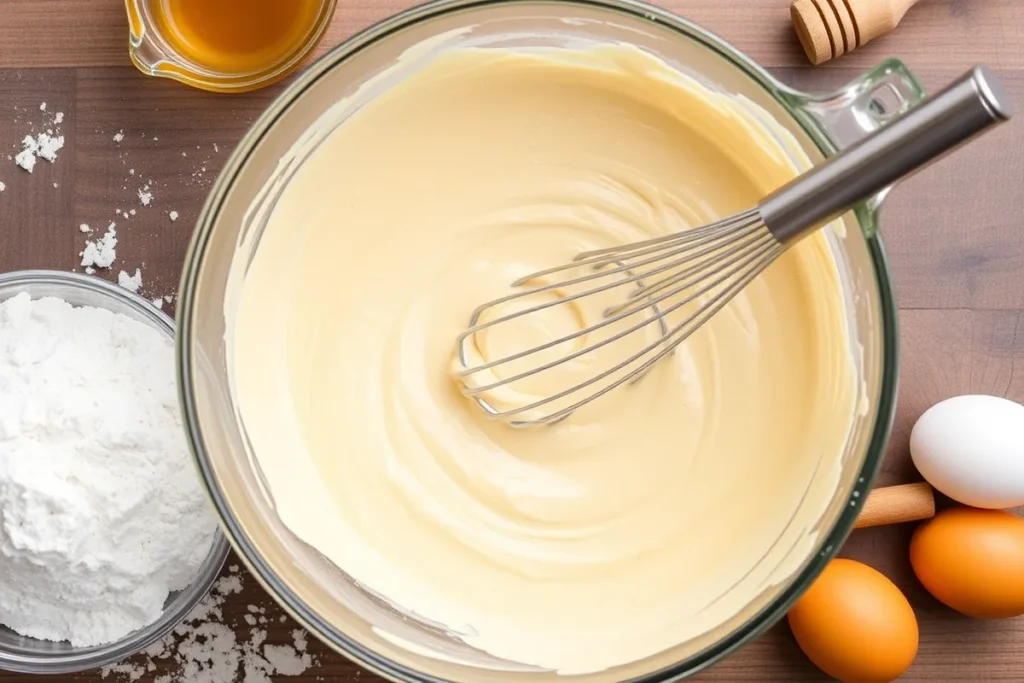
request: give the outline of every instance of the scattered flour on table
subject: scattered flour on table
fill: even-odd
[[[140,268],[136,268],[134,275],[130,275],[124,270],[120,271],[118,278],[118,284],[123,288],[134,293],[138,293],[142,285],[142,276]]]
[[[139,681],[147,672],[145,668],[138,667],[128,664],[108,666],[104,671],[104,677],[110,673],[122,674],[127,681]]]
[[[81,265],[86,268],[86,272],[91,273],[90,269],[101,268],[109,268],[116,259],[116,249],[117,241],[116,224],[111,222],[108,227],[107,232],[101,237],[94,240],[87,241],[84,249],[81,253],[82,258]]]
[[[36,154],[35,156],[36,147],[34,139],[30,136],[26,136],[23,143],[23,150],[15,156],[15,163],[21,168],[30,173],[33,172],[36,161]]]
[[[190,461],[177,404],[172,343],[157,331],[130,318],[97,308],[74,307],[57,298],[32,299],[24,292],[0,304],[0,490],[0,622],[25,635],[84,646],[111,642],[158,619],[169,593],[189,585],[210,548],[217,524]]]
[[[58,151],[64,147],[64,137],[43,132],[37,135],[35,141],[35,152],[38,157],[52,163],[56,160]]]
[[[42,159],[52,163],[57,159],[58,152],[64,147],[65,139],[58,126],[63,122],[63,112],[57,112],[51,116],[47,113],[45,102],[40,105],[40,111],[49,118],[41,124],[45,129],[38,132],[32,131],[22,139],[20,152],[14,157],[15,164],[29,173],[33,173],[38,159]]]
[[[65,117],[63,112],[56,111],[47,103],[43,102],[35,109],[26,110],[14,107],[20,114],[14,121],[28,128],[18,133],[23,136],[16,153],[13,148],[7,158],[28,173],[39,171],[39,160],[55,163],[66,142],[61,129]],[[119,240],[131,240],[131,233],[127,221],[145,215],[144,211],[131,208],[125,210],[114,208],[115,220],[123,221],[121,235],[116,231],[114,221],[102,236],[94,237],[88,223],[81,223],[78,230],[85,236],[81,252],[81,266],[88,275],[111,268],[116,260],[116,247]],[[157,205],[157,196],[170,186],[166,180],[158,182],[146,175],[144,168],[135,168],[140,164],[131,157],[138,146],[125,143],[129,135],[121,128],[111,135],[118,159],[124,167],[125,177],[121,188],[127,194],[118,201],[137,200],[144,208]],[[183,186],[207,186],[212,180],[212,174],[207,173],[208,168],[215,168],[215,156],[220,154],[219,144],[213,143],[212,151],[196,144],[197,153],[191,155],[194,165],[181,171],[176,182]],[[144,144],[156,143],[161,137],[138,133]],[[180,215],[176,209],[165,212],[171,222],[177,221]],[[172,303],[173,295],[162,297],[164,303]],[[159,146],[153,145],[153,153],[162,153]],[[0,181],[0,194],[8,188]],[[92,217],[91,221],[94,225],[99,219]],[[53,187],[58,188],[60,183],[52,182]],[[182,158],[187,152],[181,151]]]
[[[37,159],[43,159],[52,163],[57,159],[57,152],[64,147],[64,137],[60,135],[52,135],[43,131],[36,136],[27,135],[22,142],[22,150],[15,158],[16,164],[29,173],[33,172]]]
[[[125,682],[135,681],[156,670],[155,683],[270,683],[276,679],[303,674],[320,663],[307,651],[308,635],[301,629],[292,630],[290,644],[271,644],[266,642],[268,635],[266,629],[234,627],[225,620],[223,606],[228,596],[240,593],[243,587],[241,576],[236,573],[237,565],[230,569],[232,574],[218,578],[210,592],[172,633],[129,660],[102,669],[102,676]]]

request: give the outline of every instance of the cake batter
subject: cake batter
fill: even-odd
[[[624,45],[528,53],[472,48],[446,53],[345,120],[297,171],[275,207],[232,310],[233,382],[241,417],[283,522],[347,573],[403,609],[445,626],[468,643],[501,658],[567,673],[596,672],[655,654],[717,628],[799,567],[813,549],[815,528],[838,483],[840,457],[854,416],[857,391],[836,264],[821,231],[788,252],[638,385],[614,392],[554,426],[522,430],[489,420],[477,405],[462,395],[451,373],[454,344],[475,306],[508,293],[516,277],[571,260],[576,254],[697,226],[748,207],[796,174],[795,166],[750,104],[711,91],[648,54]],[[564,323],[554,321],[484,344],[485,354],[534,344]]]

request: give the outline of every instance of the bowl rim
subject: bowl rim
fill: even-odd
[[[204,559],[191,583],[166,604],[159,618],[150,624],[110,643],[75,649],[69,652],[40,655],[16,654],[0,650],[0,669],[18,673],[41,674],[68,674],[110,665],[139,653],[171,632],[208,593],[221,572],[231,548],[223,531],[218,527],[215,531],[209,552]],[[88,275],[58,270],[20,270],[0,274],[0,302],[7,300],[18,293],[8,295],[4,290],[14,287],[23,287],[25,292],[35,284],[93,293],[125,303],[147,320],[149,325],[173,342],[175,335],[175,322],[145,298],[108,281]]]
[[[158,329],[173,340],[175,333],[175,324],[173,319],[146,298],[121,286],[101,278],[74,272],[42,269],[31,269],[0,273],[0,287],[19,285],[29,286],[43,284],[62,286],[92,292],[129,303],[138,312],[143,314]]]
[[[213,469],[206,454],[205,442],[193,399],[192,364],[192,325],[197,303],[195,287],[204,264],[206,249],[224,202],[241,170],[245,168],[254,149],[305,91],[352,56],[405,28],[448,14],[493,6],[525,4],[580,6],[617,13],[675,31],[682,38],[694,41],[731,63],[781,104],[825,156],[836,152],[838,146],[829,134],[807,117],[798,115],[785,95],[795,93],[741,51],[713,33],[669,11],[640,0],[432,0],[387,17],[332,48],[285,88],[248,130],[235,149],[210,192],[200,214],[185,261],[178,310],[178,365],[180,398],[192,449],[230,542],[253,576],[292,617],[335,651],[388,680],[404,683],[448,683],[389,659],[361,645],[315,613],[287,587],[259,555],[220,492]],[[877,228],[877,210],[874,206],[857,212],[878,289],[879,333],[883,353],[874,418],[858,475],[846,504],[831,527],[819,535],[815,552],[809,553],[803,567],[792,575],[788,587],[721,639],[701,651],[658,670],[628,680],[632,683],[666,683],[687,677],[722,659],[775,624],[838,552],[850,532],[881,465],[894,419],[898,379],[898,332],[897,309],[886,255]]]

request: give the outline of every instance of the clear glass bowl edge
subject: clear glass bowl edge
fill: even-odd
[[[232,545],[263,587],[273,594],[287,612],[336,651],[389,680],[407,683],[444,683],[389,662],[347,638],[343,648],[323,636],[335,630],[278,585],[274,575],[253,550],[212,486],[213,473],[201,452],[202,437],[188,393],[191,351],[189,341],[195,288],[204,249],[214,225],[217,212],[231,186],[231,181],[245,164],[249,153],[295,100],[322,75],[364,47],[410,25],[446,13],[497,4],[537,0],[433,0],[383,19],[333,48],[287,86],[244,135],[205,202],[188,250],[180,287],[178,353],[179,389],[193,448]],[[621,11],[674,29],[732,62],[783,103],[824,155],[832,155],[886,121],[870,114],[871,93],[895,77],[901,84],[902,108],[911,106],[925,96],[922,84],[899,60],[887,60],[835,92],[823,96],[806,93],[788,87],[723,39],[672,13],[637,0],[549,0],[553,4],[575,4]],[[863,496],[870,490],[882,460],[894,417],[898,369],[898,328],[895,298],[883,246],[877,235],[878,212],[884,192],[856,209],[859,224],[867,239],[879,289],[885,358],[876,421],[853,497]],[[823,550],[798,573],[789,587],[747,623],[711,648],[667,668],[636,679],[632,683],[666,683],[687,677],[720,660],[774,624],[824,568],[853,527],[859,510],[848,506],[821,543]],[[844,114],[861,122],[860,133],[838,126],[830,115]]]

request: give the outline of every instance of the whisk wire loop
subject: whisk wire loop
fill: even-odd
[[[517,427],[538,424],[551,424],[564,418],[612,390],[641,376],[656,363],[668,355],[698,329],[762,271],[783,249],[779,244],[766,244],[758,253],[745,272],[734,280],[695,315],[674,326],[663,336],[626,360],[570,388],[526,405],[498,411],[485,403],[485,408],[493,417],[508,420],[511,425]],[[528,413],[587,388],[640,360],[660,346],[665,347],[639,366],[579,400],[548,415],[531,417],[524,420],[509,419],[517,415]],[[698,293],[693,295],[689,302],[729,279],[743,269],[742,265],[723,275]],[[680,307],[685,303],[678,303],[672,309]]]
[[[461,376],[466,378],[588,335],[644,311],[652,312],[645,319],[558,358],[485,384],[463,383],[463,393],[476,399],[492,417],[507,420],[514,426],[549,423],[559,420],[614,388],[643,376],[646,371],[699,328],[705,319],[715,312],[768,265],[783,248],[756,218],[756,213],[748,213],[743,220],[728,220],[729,237],[709,245],[706,240],[691,240],[696,247],[684,249],[700,256],[679,258],[678,240],[659,240],[662,256],[645,259],[640,263],[651,266],[667,259],[667,264],[634,274],[635,265],[625,261],[629,269],[615,269],[615,273],[627,272],[631,275],[555,302],[545,302],[542,306],[555,305],[638,281],[643,295],[630,297],[616,310],[606,310],[603,319],[593,325],[526,350],[462,370]],[[487,393],[547,371],[629,337],[655,322],[661,324],[661,333],[635,353],[577,384],[525,404],[499,410],[488,402]],[[702,298],[710,298],[697,312],[670,326],[666,319]],[[478,330],[517,317],[513,314],[473,326],[460,339],[463,343]],[[580,394],[578,399],[545,415],[530,415],[542,408],[570,398]],[[527,289],[511,298],[554,289],[567,289],[567,283]],[[645,278],[681,268],[680,272],[664,278],[649,286],[643,284]],[[603,250],[602,259],[612,263],[617,253],[616,249]],[[705,235],[718,235],[721,231],[714,225],[701,232]],[[613,271],[606,271],[599,274],[607,278]],[[540,306],[526,310],[535,314]],[[572,278],[568,282],[578,283],[581,278]],[[459,351],[465,363],[464,348]],[[646,246],[644,256],[652,254]]]
[[[463,386],[463,393],[468,396],[475,396],[543,372],[593,352],[638,331],[652,323],[659,321],[702,296],[719,284],[721,280],[715,281],[704,289],[693,293],[663,311],[656,306],[698,283],[695,278],[658,297],[639,302],[634,298],[627,301],[625,310],[606,309],[604,319],[589,327],[517,353],[467,369],[459,374],[464,377],[538,353],[597,331],[647,309],[653,309],[654,315],[609,337],[542,365],[482,386]],[[733,258],[723,261],[724,257],[710,261],[705,265],[686,271],[685,275],[692,275],[699,271],[718,266],[726,268],[772,244],[775,240],[765,231],[755,243],[748,244],[745,252],[735,254],[735,248],[726,253]],[[538,407],[538,403],[521,409],[523,410]],[[727,271],[726,277],[733,275],[734,271]],[[672,282],[678,282],[678,277],[672,277]]]

